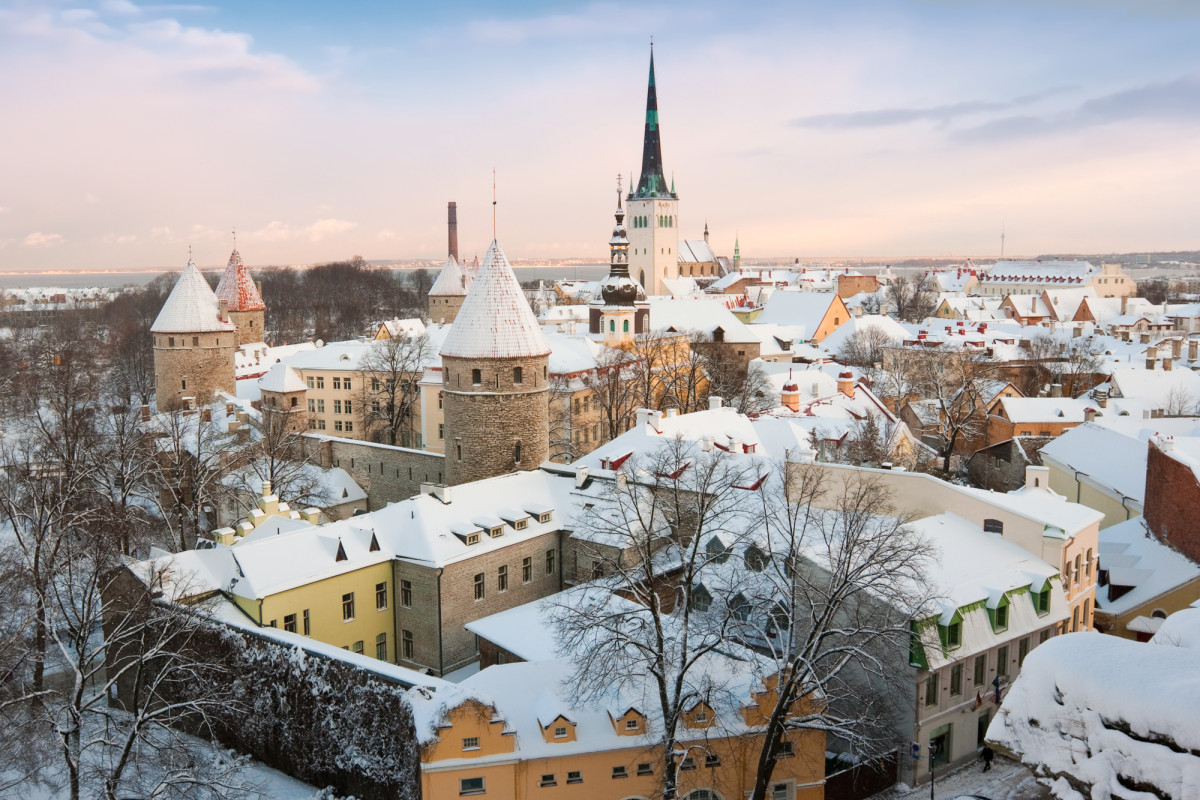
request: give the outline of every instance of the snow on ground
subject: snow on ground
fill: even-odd
[[[1049,792],[1037,783],[1029,771],[1021,764],[997,755],[989,772],[983,774],[981,761],[962,766],[943,776],[939,774],[935,780],[934,798],[948,800],[965,795],[974,795],[991,800],[1042,800],[1049,797]],[[930,796],[930,787],[926,784],[913,789],[902,784],[874,796],[872,800],[924,800]]]

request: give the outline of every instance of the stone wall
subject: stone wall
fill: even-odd
[[[465,299],[465,295],[437,296],[431,294],[428,298],[428,316],[432,322],[449,324],[454,321]]]
[[[367,493],[369,510],[383,508],[387,503],[402,500],[419,493],[422,483],[445,483],[444,457],[437,453],[368,442],[326,436],[318,434],[306,434],[302,437],[306,451],[323,468],[340,467],[346,470]]]
[[[153,334],[156,404],[159,411],[168,411],[181,406],[183,397],[194,397],[198,406],[209,403],[217,391],[233,393],[235,389],[235,374],[234,361],[235,345],[233,332],[194,334]]]
[[[255,311],[228,311],[229,319],[236,327],[237,345],[241,345],[261,342],[265,342],[264,320],[265,310]]]
[[[536,467],[549,457],[548,361],[546,356],[505,359],[467,359],[443,356],[446,478],[445,483],[452,485]],[[514,383],[515,368],[522,370],[521,384]],[[475,383],[474,370],[479,370],[479,383]]]

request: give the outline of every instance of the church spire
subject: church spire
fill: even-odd
[[[638,295],[638,286],[629,275],[628,258],[629,242],[624,224],[625,212],[621,203],[621,194],[620,177],[619,175],[617,189],[618,205],[615,215],[615,223],[610,241],[610,274],[601,284],[601,296],[607,306],[632,306]]]
[[[631,194],[631,198],[665,197],[674,198],[674,192],[669,190],[663,171],[653,56],[652,44],[651,49],[642,164],[640,179],[635,192]]]

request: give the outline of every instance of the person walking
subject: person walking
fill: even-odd
[[[995,755],[994,751],[989,746],[985,745],[982,750],[982,758],[984,763],[983,772],[987,772],[991,769],[993,760]]]

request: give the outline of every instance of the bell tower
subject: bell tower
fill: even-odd
[[[630,277],[628,261],[630,245],[624,222],[625,218],[619,175],[617,194],[618,206],[615,215],[615,223],[610,241],[610,273],[600,284],[600,297],[592,301],[589,310],[589,333],[602,336],[606,345],[619,346],[632,340],[636,334],[644,332],[647,326],[649,309],[641,286]]]
[[[664,280],[678,278],[678,200],[673,185],[668,186],[663,170],[653,54],[651,49],[642,163],[640,179],[627,198],[629,221],[629,272],[650,296],[668,294]]]

